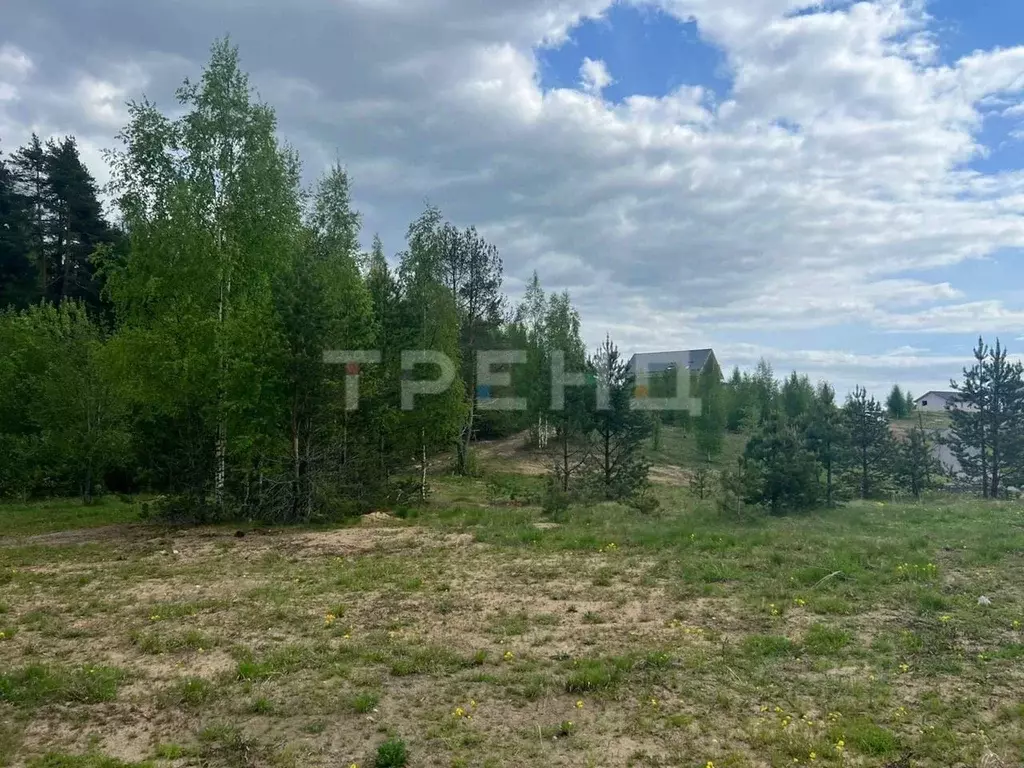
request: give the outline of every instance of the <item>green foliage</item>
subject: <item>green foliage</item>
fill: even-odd
[[[0,336],[11,352],[0,365],[0,443],[8,446],[13,462],[0,470],[0,494],[21,495],[46,492],[77,493],[88,503],[106,471],[127,459],[129,437],[126,408],[110,365],[104,334],[79,303],[68,301],[57,306],[39,305],[20,313],[0,313]]]
[[[834,389],[827,382],[822,382],[815,392],[814,400],[807,418],[805,434],[807,446],[814,454],[822,470],[826,504],[830,506],[835,502],[836,476],[845,458],[849,435],[843,415],[836,404]]]
[[[596,494],[608,500],[628,498],[637,493],[647,482],[649,466],[642,456],[642,444],[651,432],[651,419],[647,414],[632,407],[633,378],[611,339],[607,338],[589,362],[597,378],[596,409],[594,416],[594,448],[589,480]]]
[[[1010,362],[998,339],[992,349],[980,337],[974,353],[975,363],[971,368],[964,368],[962,380],[950,382],[959,400],[949,411],[951,423],[950,449],[958,461],[964,478],[981,491],[983,497],[998,498],[1006,483],[1019,484],[1024,478],[1020,468],[1024,454],[1024,439],[1021,435],[1024,427],[1024,366],[1019,362]]]
[[[776,415],[766,420],[760,431],[751,438],[747,445],[742,462],[742,488],[747,502],[764,505],[772,514],[810,509],[820,499],[819,466],[813,453],[806,448],[803,436],[780,416]]]
[[[909,391],[905,394],[898,384],[894,384],[886,400],[886,408],[888,417],[893,420],[899,420],[908,418],[912,409],[908,403],[912,404],[913,400],[909,398]]]
[[[376,694],[368,692],[363,692],[352,698],[351,705],[352,709],[357,713],[364,714],[372,712],[378,704],[379,698]]]
[[[721,454],[723,449],[724,435],[727,421],[726,396],[721,380],[721,372],[716,365],[707,365],[698,378],[696,394],[701,403],[701,413],[692,416],[696,434],[697,450],[710,461]]]
[[[102,755],[92,753],[80,755],[75,755],[60,753],[48,753],[28,763],[29,768],[152,768],[153,764],[149,762],[128,762]]]
[[[941,466],[932,451],[932,443],[921,422],[911,429],[906,438],[897,445],[897,453],[896,476],[902,487],[907,488],[915,498],[920,498],[923,492],[934,486],[937,477],[941,471]]]
[[[406,744],[401,738],[394,737],[389,739],[378,746],[374,764],[375,768],[401,768],[407,764],[408,760],[408,752]]]
[[[849,464],[851,479],[861,499],[879,495],[887,486],[891,474],[893,451],[893,442],[887,418],[880,404],[861,387],[857,387],[848,397],[843,407],[843,415],[849,442]]]
[[[31,665],[0,674],[0,702],[6,702],[16,706],[31,708],[54,703],[93,703],[110,701],[116,698],[118,687],[127,675],[115,667],[99,666],[66,667],[53,665]]]
[[[581,659],[576,662],[565,683],[565,690],[570,693],[584,693],[598,691],[605,691],[613,688],[621,682],[626,665],[619,660],[591,659]]]

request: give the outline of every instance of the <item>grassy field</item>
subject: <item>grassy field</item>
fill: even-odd
[[[613,503],[572,510],[556,521],[544,518],[523,489],[509,493],[513,481],[443,480],[431,507],[406,520],[375,515],[347,528],[236,531],[233,527],[177,530],[127,523],[132,507],[114,503],[74,515],[66,504],[0,507],[0,763],[58,768],[116,768],[120,766],[361,766],[434,766],[1012,766],[1024,759],[1024,526],[1021,506],[937,500],[922,505],[860,504],[803,518],[725,521],[678,489],[662,488],[663,510],[647,517]]]
[[[672,426],[663,426],[661,430],[660,445],[655,449],[653,439],[647,439],[645,446],[645,457],[655,465],[667,465],[694,468],[706,463],[706,457],[699,452],[694,431]],[[727,432],[723,436],[722,450],[718,455],[713,457],[710,466],[717,469],[734,467],[737,459],[743,452],[748,436]]]

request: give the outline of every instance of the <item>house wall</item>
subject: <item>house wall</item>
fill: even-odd
[[[945,398],[939,395],[929,394],[917,402],[917,408],[922,411],[927,412],[945,412],[947,402]]]

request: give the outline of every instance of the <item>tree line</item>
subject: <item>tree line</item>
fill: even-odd
[[[167,518],[201,521],[234,517],[298,521],[426,497],[428,464],[440,453],[451,452],[454,472],[473,472],[472,440],[530,429],[534,442],[549,450],[561,445],[561,488],[567,492],[579,483],[610,498],[631,495],[647,476],[638,448],[651,420],[629,409],[629,378],[612,340],[588,356],[581,338],[579,316],[567,294],[546,295],[535,274],[521,303],[510,307],[504,297],[501,255],[472,227],[459,230],[430,205],[408,227],[405,246],[390,262],[378,237],[367,253],[360,249],[360,215],[352,208],[349,177],[341,167],[331,168],[310,191],[302,188],[300,158],[277,140],[275,112],[255,98],[232,45],[219,41],[200,79],[178,88],[176,118],[147,101],[133,103],[117,149],[108,154],[118,227],[104,222],[93,179],[78,159],[73,138],[43,144],[36,138],[0,166],[0,222],[4,309],[0,317],[0,451],[11,459],[0,466],[0,494],[24,497],[45,494],[148,490],[163,494],[158,511]],[[417,396],[414,409],[401,407],[403,383],[432,381],[443,366],[430,359],[407,370],[401,354],[411,349],[438,353],[453,365],[454,386]],[[475,357],[482,350],[514,350],[523,358],[498,370],[508,375],[504,387],[480,386]],[[564,408],[551,404],[551,364],[584,377],[567,395]],[[329,350],[375,350],[379,362],[334,364]],[[496,396],[522,398],[520,410],[494,410],[489,407]],[[348,407],[351,374],[359,373],[359,407]],[[601,398],[610,404],[603,414],[588,416]]]
[[[859,386],[839,404],[834,388],[825,381],[813,386],[808,377],[795,372],[781,381],[777,380],[770,364],[763,359],[751,374],[734,370],[724,389],[727,428],[750,435],[738,463],[720,476],[720,502],[727,510],[740,511],[747,505],[756,505],[775,513],[829,506],[848,498],[884,498],[897,491],[918,497],[940,479],[942,471],[933,455],[934,436],[918,422],[902,437],[894,435],[889,419],[903,417],[913,407],[913,399],[896,385],[885,406]],[[704,477],[699,479],[703,493]]]
[[[795,373],[778,382],[768,362],[724,380],[716,365],[691,375],[690,390],[702,403],[700,412],[649,412],[635,407],[636,379],[610,338],[588,355],[579,316],[567,293],[546,294],[536,273],[517,304],[505,300],[501,254],[472,227],[458,229],[430,205],[408,226],[404,248],[389,260],[378,236],[366,252],[360,246],[361,225],[344,168],[334,166],[310,189],[302,188],[300,158],[277,140],[275,112],[255,98],[232,45],[219,41],[200,80],[181,85],[173,118],[148,101],[132,103],[118,149],[108,154],[117,224],[105,220],[94,180],[79,157],[75,138],[31,142],[0,161],[0,308],[0,495],[18,496],[149,490],[161,494],[160,513],[169,518],[198,521],[236,517],[295,522],[426,498],[428,466],[443,454],[458,474],[474,473],[473,440],[529,431],[531,443],[547,457],[552,504],[575,498],[607,498],[649,504],[644,446],[668,423],[691,429],[708,464],[721,453],[727,430],[751,436],[739,464],[720,479],[727,505],[756,503],[778,512],[905,489],[918,496],[936,480],[930,437],[920,424],[895,440],[888,421],[909,416],[914,399],[895,385],[884,406],[859,388],[840,406],[832,389]],[[980,342],[975,364],[957,387],[970,408],[954,412],[950,446],[969,481],[986,496],[998,496],[1020,473],[1020,366]],[[428,360],[406,369],[403,351],[435,351],[451,362],[453,387],[418,395],[413,410],[401,407],[403,384],[433,381],[443,366]],[[500,386],[479,381],[478,353],[509,350]],[[324,355],[329,350],[376,350],[379,360],[339,364]],[[661,397],[673,392],[678,371],[651,377],[648,396]],[[495,410],[494,399],[519,398],[522,408]],[[359,407],[349,408],[353,374],[359,374]],[[552,370],[564,372],[573,385],[553,388]]]

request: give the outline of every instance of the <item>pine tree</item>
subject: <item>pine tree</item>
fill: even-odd
[[[444,224],[437,233],[438,262],[441,282],[450,290],[458,312],[460,328],[460,351],[463,364],[462,377],[465,387],[466,417],[457,446],[457,472],[465,475],[469,470],[469,452],[473,434],[478,401],[477,356],[481,343],[493,339],[495,330],[500,323],[503,299],[501,291],[502,277],[502,263],[496,248],[487,242],[471,227],[461,232],[449,224]]]
[[[826,505],[831,506],[835,503],[835,479],[848,445],[849,436],[843,414],[837,406],[835,400],[835,392],[831,385],[822,381],[817,388],[805,432],[808,447],[814,454],[824,473]]]
[[[82,300],[95,310],[100,308],[101,289],[96,277],[96,269],[91,257],[96,248],[112,241],[112,235],[103,216],[94,179],[82,163],[74,137],[66,137],[62,140],[48,142],[45,151],[45,163],[48,192],[49,221],[47,239],[50,244],[50,263],[52,271],[52,299],[58,302],[70,298]]]
[[[405,343],[400,348],[417,352],[438,353],[451,364],[454,381],[441,392],[416,397],[411,410],[403,409],[400,419],[401,438],[404,444],[415,447],[415,455],[420,467],[419,497],[425,501],[427,493],[427,464],[430,453],[453,445],[465,421],[464,388],[460,378],[460,330],[458,309],[450,291],[441,281],[439,242],[440,215],[435,208],[428,208],[408,229],[408,247],[402,256],[398,271],[402,290],[402,327],[405,331]],[[413,371],[403,370],[404,380],[413,381],[436,379],[438,371],[436,365],[418,364]]]
[[[779,405],[779,386],[770,363],[762,357],[758,363],[749,383],[750,397],[750,405],[747,410],[748,428],[764,423],[775,412]]]
[[[24,307],[31,303],[35,291],[34,267],[29,257],[30,249],[27,237],[27,200],[16,190],[14,175],[0,154],[0,309],[7,306]]]
[[[940,470],[939,461],[934,457],[930,440],[919,415],[919,422],[911,429],[906,439],[900,442],[897,451],[897,478],[903,487],[909,489],[913,496],[919,499],[924,491],[931,487],[935,476]]]
[[[610,337],[606,339],[591,358],[590,365],[597,377],[596,410],[594,416],[595,441],[592,474],[596,489],[605,499],[621,499],[633,496],[646,484],[650,465],[641,456],[642,443],[651,432],[650,420],[644,412],[632,408],[633,378]]]
[[[54,277],[51,262],[52,258],[47,245],[47,234],[51,227],[51,192],[48,182],[46,152],[37,134],[33,133],[28,145],[17,150],[10,158],[10,167],[17,191],[24,202],[26,229],[25,234],[29,250],[29,259],[35,265],[36,283],[35,300],[50,300]]]
[[[771,411],[759,429],[747,443],[741,463],[739,477],[727,480],[727,487],[742,487],[746,502],[765,505],[772,514],[809,509],[817,504],[819,496],[819,466],[813,453],[805,447],[803,436],[779,413]]]
[[[892,455],[892,440],[887,419],[881,405],[860,386],[848,397],[843,409],[845,424],[849,437],[851,464],[855,477],[859,497],[865,499],[881,491],[888,477]]]
[[[971,368],[964,368],[962,381],[952,381],[951,386],[957,393],[957,400],[948,407],[951,419],[950,449],[959,462],[963,475],[971,482],[979,485],[984,498],[998,498],[1004,479],[1017,482],[1021,475],[1020,464],[1024,449],[1020,435],[1024,422],[1024,371],[1020,363],[1009,363],[1006,351],[997,339],[995,347],[990,349],[980,337],[974,352],[975,362]]]

